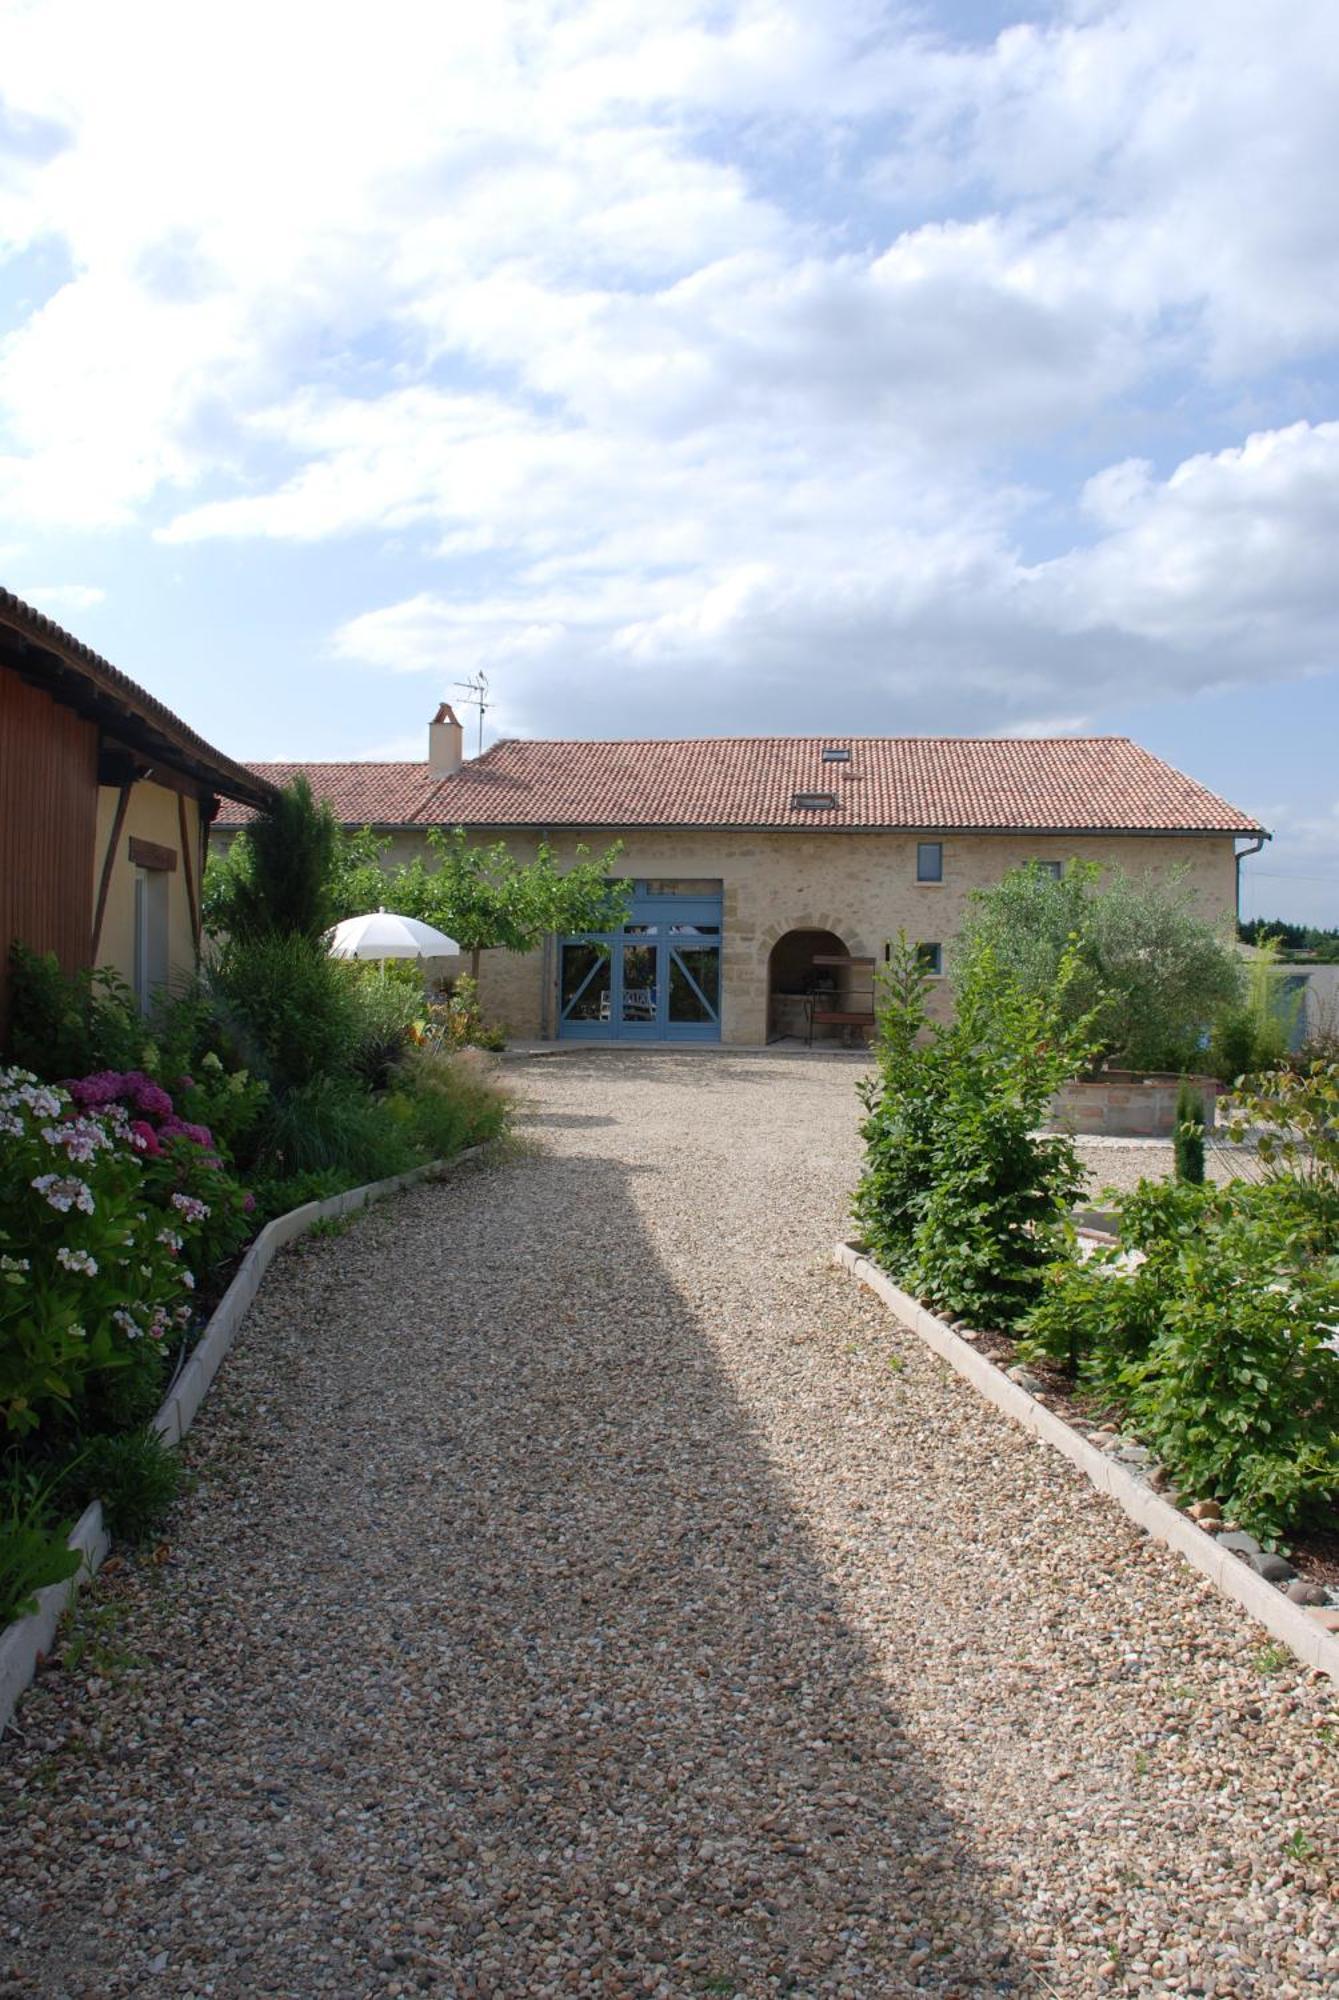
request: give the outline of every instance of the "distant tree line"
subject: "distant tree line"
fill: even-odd
[[[1284,956],[1303,953],[1322,962],[1339,962],[1339,929],[1329,929],[1290,923],[1281,919],[1258,918],[1238,922],[1238,935],[1242,942],[1257,946],[1271,938],[1277,940]]]

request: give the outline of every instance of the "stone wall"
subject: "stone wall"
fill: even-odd
[[[1049,1121],[1053,1127],[1073,1134],[1171,1138],[1175,1132],[1177,1099],[1182,1078],[1175,1073],[1143,1073],[1113,1070],[1065,1085],[1052,1102]],[[1196,1077],[1188,1079],[1198,1091],[1204,1109],[1206,1130],[1214,1127],[1216,1100],[1223,1088],[1214,1078]]]
[[[917,834],[825,832],[597,831],[550,837],[560,861],[580,841],[596,854],[621,837],[621,869],[630,877],[703,877],[723,881],[723,1041],[753,1047],[767,1040],[768,957],[775,942],[794,928],[835,932],[851,955],[883,959],[885,944],[904,929],[913,941],[944,943],[946,966],[972,890],[996,883],[1008,870],[1034,859],[1064,862],[1076,856],[1136,874],[1147,870],[1164,875],[1181,866],[1202,915],[1230,932],[1235,915],[1235,862],[1231,837],[1191,836],[1058,838],[1017,835],[944,835],[943,882],[925,885],[916,881]],[[486,1014],[506,1021],[516,1039],[553,1036],[556,960],[551,946],[531,954],[486,953],[481,968],[481,998]],[[532,856],[538,838],[501,829],[477,830],[481,842],[504,839],[518,857]],[[422,848],[418,835],[396,838],[390,859],[408,859]],[[947,981],[936,982],[935,1006],[948,1011]]]

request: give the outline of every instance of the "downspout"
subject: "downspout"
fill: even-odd
[[[1234,921],[1239,930],[1240,924],[1240,912],[1241,864],[1243,860],[1260,852],[1267,841],[1272,840],[1272,833],[1263,831],[1254,838],[1253,844],[1238,849],[1234,848],[1235,876],[1235,902]]]

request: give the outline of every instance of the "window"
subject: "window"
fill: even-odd
[[[924,972],[936,977],[943,975],[943,953],[942,942],[919,942],[916,948],[919,965]]]
[[[916,878],[919,883],[940,883],[943,878],[943,846],[941,842],[920,842],[917,846],[917,863]]]
[[[835,793],[818,791],[798,791],[792,796],[792,810],[817,810],[834,809],[838,803]]]
[[[1062,877],[1063,870],[1062,865],[1059,861],[1049,860],[1038,860],[1034,864],[1040,872],[1054,880],[1059,881]]]
[[[824,764],[848,764],[851,760],[851,752],[849,747],[839,746],[827,746],[822,749],[821,759]]]

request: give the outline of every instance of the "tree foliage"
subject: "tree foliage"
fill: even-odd
[[[212,935],[224,934],[239,942],[294,935],[316,940],[335,920],[333,895],[342,835],[329,804],[315,799],[306,776],[300,772],[280,791],[272,805],[237,835],[226,855],[211,857],[204,884],[203,919]]]
[[[1038,1133],[1053,1093],[1080,1069],[1092,1052],[1092,1016],[1066,1017],[1070,983],[1080,975],[1075,954],[1063,956],[1052,988],[1034,994],[1001,967],[989,942],[975,942],[961,967],[955,1018],[946,1025],[930,1023],[925,1007],[926,985],[912,946],[903,935],[892,954],[881,1016],[877,1076],[864,1090],[866,1163],[854,1204],[867,1241],[882,1265],[919,1296],[984,1325],[1010,1327],[1035,1300],[1044,1268],[1057,1254],[1068,1213],[1085,1179],[1071,1140]]]
[[[1135,1070],[1193,1070],[1214,1022],[1241,1000],[1243,973],[1235,953],[1193,909],[1193,897],[1180,873],[1166,883],[1148,874],[1134,879],[1117,870],[1099,889],[1101,871],[1096,864],[1074,860],[1057,879],[1034,864],[1011,872],[997,886],[975,893],[954,962],[968,966],[977,948],[989,946],[1002,973],[1036,997],[1054,989],[1062,963],[1071,964],[1065,990],[1064,1019],[1068,1024],[1094,1014],[1103,1055]]]
[[[388,869],[381,860],[389,843],[365,829],[342,838],[334,869],[334,893],[340,917],[363,913],[380,905],[431,924],[456,940],[477,964],[482,950],[530,951],[547,935],[616,929],[626,913],[629,885],[614,876],[621,850],[616,845],[597,858],[580,846],[573,862],[562,867],[547,844],[541,843],[533,861],[521,861],[503,841],[484,846],[474,843],[463,829],[429,831],[427,855]]]

